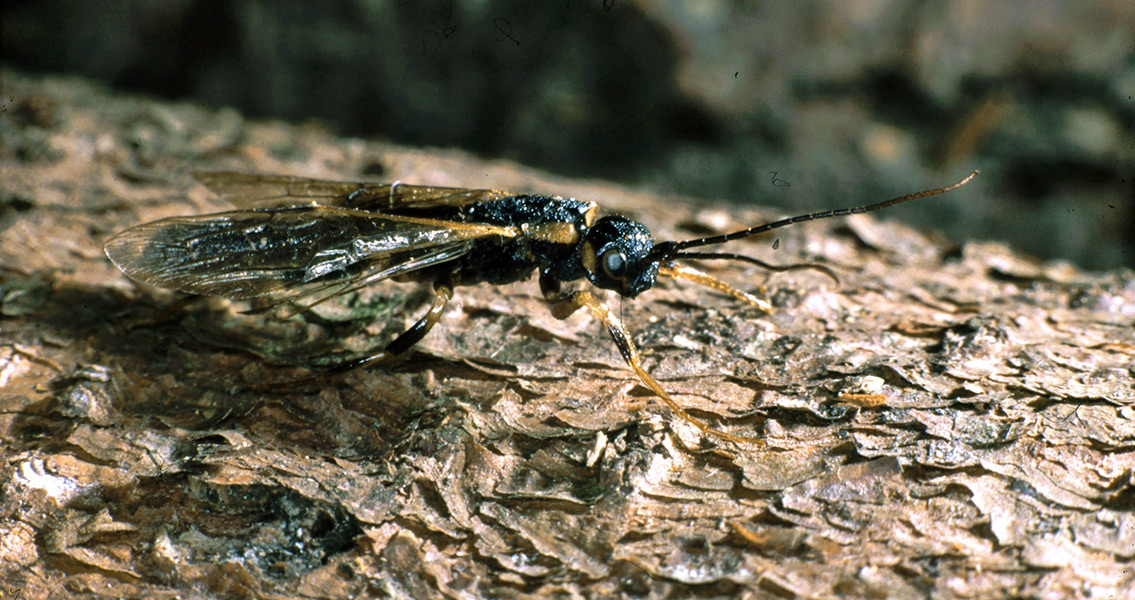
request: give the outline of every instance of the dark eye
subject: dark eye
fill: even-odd
[[[600,258],[601,268],[606,275],[614,279],[622,279],[626,273],[627,263],[625,256],[619,249],[610,249],[603,253]]]

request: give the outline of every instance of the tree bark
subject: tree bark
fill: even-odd
[[[115,96],[75,79],[32,78],[5,71],[0,219],[0,424],[0,579],[5,597],[172,597],[193,592],[226,597],[322,598],[356,596],[529,598],[542,597],[1009,597],[1051,595],[1135,595],[1135,273],[1089,274],[1067,264],[1039,264],[995,242],[954,242],[867,216],[812,222],[727,247],[776,264],[811,262],[832,268],[840,281],[810,270],[770,274],[754,267],[707,263],[697,266],[747,292],[765,291],[774,309],[768,314],[712,290],[679,281],[661,283],[634,301],[605,297],[633,334],[647,369],[695,418],[735,435],[761,437],[763,444],[737,444],[706,435],[665,408],[629,371],[599,322],[584,310],[561,322],[550,315],[534,280],[511,285],[461,287],[438,325],[400,365],[356,370],[297,386],[272,386],[308,375],[303,367],[337,353],[359,353],[383,343],[415,320],[430,302],[430,289],[389,282],[290,320],[245,313],[250,305],[138,288],[103,257],[102,244],[114,232],[146,220],[224,210],[226,205],[192,182],[190,171],[219,169],[352,179],[507,189],[584,198],[643,221],[658,239],[685,239],[740,229],[784,215],[668,199],[597,182],[569,181],[465,154],[338,138],[317,127],[247,121],[230,111]],[[878,215],[886,221],[918,207],[917,203]]]

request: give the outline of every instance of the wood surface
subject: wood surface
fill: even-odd
[[[668,411],[635,379],[595,318],[581,312],[561,322],[550,315],[534,282],[461,288],[435,330],[399,366],[361,369],[299,387],[269,387],[305,376],[300,365],[382,344],[418,317],[430,300],[429,289],[390,282],[286,322],[247,312],[250,304],[186,297],[133,285],[104,258],[101,245],[111,234],[138,222],[228,208],[190,179],[192,170],[211,169],[542,192],[590,200],[643,221],[659,239],[682,239],[731,231],[785,215],[631,191],[601,182],[569,180],[448,150],[411,149],[335,136],[317,126],[248,121],[233,111],[114,95],[74,78],[33,78],[5,71],[0,161],[0,596],[15,598],[339,598],[523,598],[1134,597],[1135,584],[1135,273],[1086,273],[1067,263],[1038,263],[996,242],[952,241],[898,223],[918,202],[879,214],[805,224],[727,247],[778,264],[815,261],[836,271],[839,283],[811,270],[770,275],[754,267],[703,263],[703,269],[747,291],[765,290],[775,310],[769,315],[700,286],[668,281],[632,301],[606,297],[634,334],[648,370],[693,415],[733,434],[763,437],[764,445],[739,445],[706,436]],[[946,172],[933,188],[966,175]],[[848,206],[885,199],[848,197]]]

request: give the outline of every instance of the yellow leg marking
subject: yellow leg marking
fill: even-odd
[[[764,445],[765,441],[761,439],[734,435],[711,427],[692,416],[673,400],[668,394],[642,367],[637,350],[629,333],[624,326],[605,304],[588,291],[577,291],[554,300],[551,308],[552,314],[559,319],[564,319],[580,308],[587,308],[602,320],[614,340],[624,359],[644,384],[672,411],[704,433],[737,443]]]
[[[691,267],[674,263],[668,263],[659,266],[659,274],[676,279],[684,279],[713,289],[732,296],[757,308],[767,313],[772,313],[772,306],[764,297],[755,295],[738,289],[723,281],[701,271]]]

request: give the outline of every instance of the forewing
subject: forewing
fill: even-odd
[[[477,202],[507,198],[514,194],[497,190],[455,188],[408,185],[399,183],[387,184],[320,180],[286,175],[261,175],[232,172],[196,172],[195,178],[215,193],[241,209],[253,209],[308,206],[336,207],[383,213],[396,213],[406,210],[418,210],[442,207],[460,207]]]
[[[111,238],[106,245],[107,256],[129,277],[155,286],[192,293],[238,299],[269,297],[280,301],[295,297],[320,298],[320,290],[346,289],[362,279],[368,283],[454,259],[468,252],[474,241],[490,236],[510,237],[516,234],[511,228],[474,225],[424,219],[416,219],[316,206],[266,210],[243,210],[202,216],[176,217],[136,226]]]

